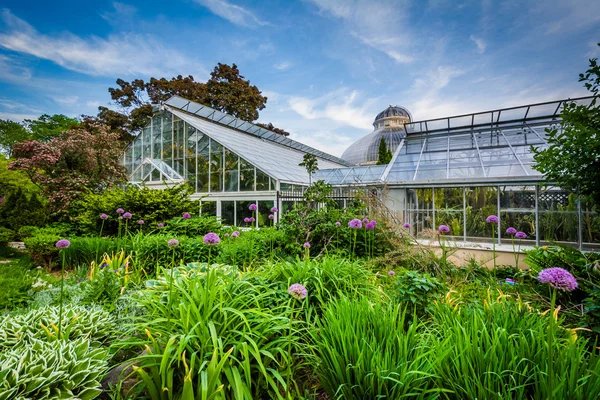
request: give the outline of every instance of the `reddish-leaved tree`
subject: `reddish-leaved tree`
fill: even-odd
[[[16,159],[10,164],[9,168],[25,171],[33,182],[40,187],[43,195],[49,200],[51,212],[63,217],[73,201],[78,200],[85,191],[99,191],[125,181],[126,177],[125,170],[121,164],[123,144],[119,139],[119,134],[109,131],[105,125],[92,125],[88,124],[64,132],[59,136],[46,143],[35,141],[25,142],[15,145],[14,152]]]

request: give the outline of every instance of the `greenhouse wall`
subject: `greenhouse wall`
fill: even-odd
[[[522,241],[522,245],[547,245],[555,243],[579,248],[583,250],[600,250],[600,218],[593,210],[592,205],[582,202],[577,194],[557,187],[531,184],[526,186],[502,185],[476,186],[390,188],[385,195],[384,201],[388,207],[399,212],[404,221],[411,224],[411,232],[418,237],[427,237],[429,232],[441,225],[447,225],[450,229],[449,239],[464,242],[491,242],[493,235],[497,244],[510,244],[513,237],[505,232],[508,227],[512,227],[527,234],[528,239]],[[497,215],[501,222],[497,225],[492,225],[485,222],[488,215]]]

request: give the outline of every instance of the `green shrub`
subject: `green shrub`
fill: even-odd
[[[36,193],[33,193],[29,196],[19,187],[8,195],[5,202],[0,208],[0,221],[2,226],[9,228],[14,231],[18,231],[22,226],[34,224],[39,226],[43,226],[47,219],[48,213],[46,208]]]
[[[29,266],[26,260],[20,260],[10,263],[0,264],[0,309],[11,309],[25,304],[30,298],[29,292],[32,287],[32,277],[29,270]]]
[[[429,309],[433,301],[439,298],[442,293],[445,289],[445,285],[436,278],[426,273],[421,273],[417,271],[406,270],[396,273],[395,277],[393,297],[399,302],[409,304],[414,307],[418,314],[422,314]]]
[[[480,307],[471,306],[458,309],[452,304],[441,304],[433,310],[434,321],[433,330],[438,339],[432,346],[436,355],[432,360],[439,379],[437,386],[452,391],[451,399],[479,398],[484,399],[504,399],[508,398],[531,399],[580,399],[597,398],[600,394],[600,359],[597,354],[588,352],[588,341],[581,338],[576,338],[576,334],[560,327],[555,328],[552,342],[548,344],[549,314],[543,316],[530,310],[526,304],[509,298],[500,299]],[[550,358],[548,346],[554,346],[554,357]],[[548,378],[550,362],[553,368],[552,381]],[[554,395],[550,396],[550,390],[554,390]]]
[[[165,223],[165,227],[158,229],[159,232],[176,237],[186,236],[191,237],[196,237],[203,236],[210,232],[221,234],[222,226],[214,216],[195,216],[188,219],[185,219],[180,216],[176,216]]]
[[[156,229],[158,223],[164,223],[175,217],[180,217],[185,211],[195,215],[199,209],[198,202],[190,201],[190,196],[194,191],[187,184],[160,190],[155,190],[144,187],[140,188],[135,186],[117,187],[105,190],[100,194],[90,193],[74,205],[70,213],[74,215],[73,224],[79,233],[88,234],[96,234],[101,230],[102,220],[98,217],[105,212],[110,218],[104,222],[103,234],[117,236],[119,231],[119,221],[115,212],[120,207],[134,216],[130,223],[130,228],[137,231],[139,227],[135,221],[142,219],[146,222],[141,229],[145,231],[152,231]]]
[[[24,226],[19,229],[17,234],[20,239],[23,240],[27,238],[31,237],[38,232],[39,228],[37,226],[33,226],[27,225],[28,226]]]
[[[65,255],[65,262],[68,267],[89,266],[93,262],[98,266],[106,254],[110,255],[119,252],[123,250],[128,254],[133,252],[133,244],[131,238],[117,238],[83,237],[75,237],[70,239],[71,244],[68,248],[63,250]]]
[[[407,320],[407,313],[397,305],[373,303],[367,298],[352,300],[343,298],[328,305],[322,319],[313,331],[317,361],[316,371],[320,385],[331,399],[368,399],[435,398],[437,393],[432,384],[434,376],[429,359],[433,356],[427,335],[419,333],[423,326],[417,321]]]
[[[26,248],[34,264],[46,267],[48,269],[52,269],[57,264],[59,252],[55,245],[57,241],[62,237],[54,233],[44,233],[43,231],[39,231],[38,233],[31,237],[25,239],[24,242]]]
[[[13,240],[14,236],[14,232],[10,229],[4,227],[0,227],[0,246],[5,246],[9,241]]]
[[[89,341],[83,338],[72,341],[65,341],[61,340],[49,342],[34,339],[26,346],[11,349],[0,353],[0,399],[94,399],[101,393],[100,386],[100,381],[107,368],[107,350],[100,348],[91,347]]]
[[[240,279],[237,274],[224,274],[219,272],[220,267],[212,267],[208,274],[197,270],[193,273],[185,272],[186,268],[178,268],[172,289],[170,285],[170,271],[166,271],[161,279],[150,284],[140,297],[140,302],[146,307],[148,314],[139,320],[131,332],[142,336],[123,344],[127,348],[149,348],[149,352],[134,359],[138,376],[142,379],[141,384],[151,399],[179,398],[193,390],[205,390],[204,398],[229,398],[244,399],[273,398],[284,399],[288,382],[293,385],[290,353],[298,351],[296,335],[300,322],[289,320],[295,307],[302,307],[295,299],[293,303],[288,295],[283,302],[273,301],[283,294],[279,290]]]

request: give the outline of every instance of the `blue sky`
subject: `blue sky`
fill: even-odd
[[[255,1],[241,0],[185,0],[133,2],[81,1],[28,2],[4,0],[0,9],[0,119],[36,118],[40,113],[94,114],[99,105],[111,105],[107,90],[116,80],[192,74],[198,80],[205,80],[216,63],[237,63],[243,75],[267,94],[268,102],[259,119],[290,131],[293,138],[336,155],[361,136],[370,132],[374,116],[391,103],[406,106],[417,120],[585,95],[577,77],[586,67],[588,58],[600,56],[600,0],[529,0],[496,2],[489,0],[286,0]]]

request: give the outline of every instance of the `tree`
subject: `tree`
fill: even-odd
[[[126,177],[124,169],[120,164],[123,148],[122,144],[118,140],[118,134],[109,131],[107,127],[102,125],[80,127],[64,132],[59,136],[46,143],[38,141],[29,141],[15,145],[15,159],[8,168],[25,171],[33,183],[39,186],[43,195],[48,199],[51,212],[63,217],[73,201],[79,198],[87,191],[92,191],[96,192],[118,183],[124,182]]]
[[[548,147],[544,149],[532,147],[535,161],[535,168],[545,175],[547,181],[563,187],[577,189],[583,195],[593,200],[596,204],[600,204],[600,107],[597,102],[598,94],[600,87],[600,68],[596,58],[590,60],[589,70],[579,76],[579,80],[595,97],[589,105],[578,105],[573,102],[565,104],[561,114],[562,120],[560,129],[547,129],[547,137]]]
[[[309,175],[309,188],[312,184],[312,176],[314,172],[318,171],[318,161],[316,157],[312,154],[306,153],[303,158],[303,161],[298,165],[305,167],[306,170]]]
[[[20,187],[10,193],[2,207],[0,207],[0,226],[6,227],[16,232],[23,226],[42,226],[46,221],[47,216],[45,207],[38,197],[36,193],[33,193],[28,197]]]
[[[381,137],[378,150],[378,158],[377,165],[388,165],[392,158],[392,154],[391,149],[388,148],[387,145],[386,141],[384,137]]]
[[[257,120],[259,116],[259,111],[265,108],[267,97],[263,96],[260,90],[241,75],[237,66],[218,63],[212,72],[209,80],[205,83],[195,81],[193,76],[184,77],[180,75],[169,80],[165,78],[152,78],[148,81],[138,79],[128,82],[118,78],[116,82],[118,86],[109,88],[110,97],[122,108],[123,114],[100,107],[98,117],[99,121],[108,125],[115,129],[123,129],[132,132],[136,132],[146,125],[153,112],[152,104],[160,104],[175,95],[203,104],[250,122]],[[284,135],[288,133],[269,124],[260,124],[265,128]]]
[[[0,120],[0,151],[10,157],[12,153],[13,146],[17,143],[30,139],[30,133],[20,124],[16,122],[8,120]]]

